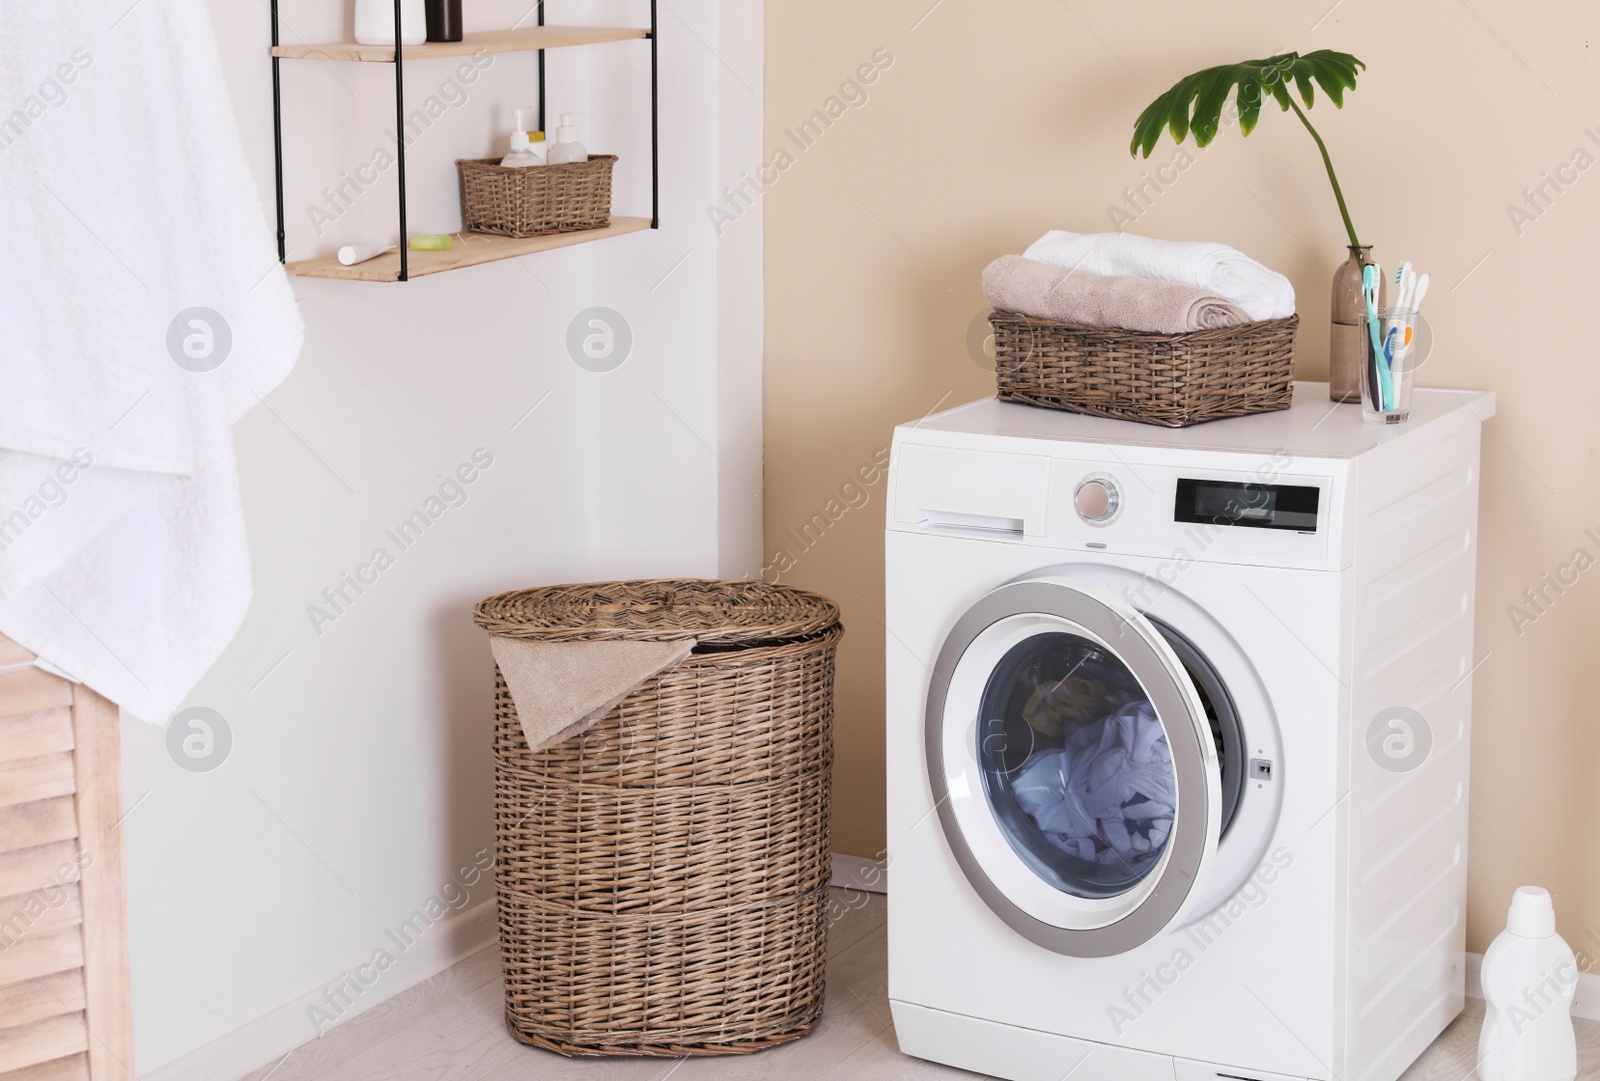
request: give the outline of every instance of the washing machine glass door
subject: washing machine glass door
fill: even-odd
[[[1039,945],[1073,956],[1107,956],[1126,952],[1176,926],[1197,898],[1214,860],[1221,831],[1221,780],[1215,740],[1194,684],[1166,639],[1145,617],[1101,589],[1066,579],[1052,578],[1013,583],[987,595],[958,621],[941,651],[930,685],[926,740],[930,779],[941,822],[961,868],[986,903],[1013,928]]]

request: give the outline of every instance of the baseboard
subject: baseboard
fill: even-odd
[[[298,998],[173,1061],[141,1075],[142,1081],[211,1081],[243,1077],[318,1037],[310,1016],[311,1009],[323,1003],[326,990],[346,976],[341,972]],[[329,1031],[401,992],[437,974],[493,943],[497,937],[496,902],[489,900],[452,914],[436,923],[408,949],[398,955],[378,983],[343,1010],[336,1022],[323,1030]]]
[[[887,861],[864,858],[833,852],[831,886],[838,888],[845,888],[881,894],[887,892]]]
[[[1580,973],[1571,1011],[1571,1016],[1600,1021],[1600,973]],[[1467,953],[1466,958],[1466,996],[1482,1000],[1483,996],[1480,977],[1483,954]]]

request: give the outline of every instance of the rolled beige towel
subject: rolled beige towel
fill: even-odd
[[[989,303],[997,309],[1066,323],[1170,334],[1229,327],[1252,321],[1244,310],[1217,295],[1189,285],[1151,279],[1100,275],[1059,267],[1008,254],[992,262],[983,273],[984,290]]]

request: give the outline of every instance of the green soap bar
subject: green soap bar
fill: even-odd
[[[446,251],[451,249],[453,245],[453,238],[450,234],[412,235],[409,245],[411,251]]]

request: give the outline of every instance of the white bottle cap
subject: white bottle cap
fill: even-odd
[[[1556,934],[1556,922],[1552,899],[1545,889],[1537,887],[1520,887],[1515,892],[1509,910],[1506,930],[1511,934],[1526,938],[1549,938]]]
[[[530,144],[530,137],[528,132],[521,130],[513,132],[510,138],[510,146],[513,152],[528,148]]]
[[[513,109],[514,123],[514,130],[524,132],[534,130],[536,122],[537,110],[531,107],[517,107]]]
[[[557,130],[557,142],[577,142],[577,130],[575,122],[575,114],[560,114],[560,125]]]

